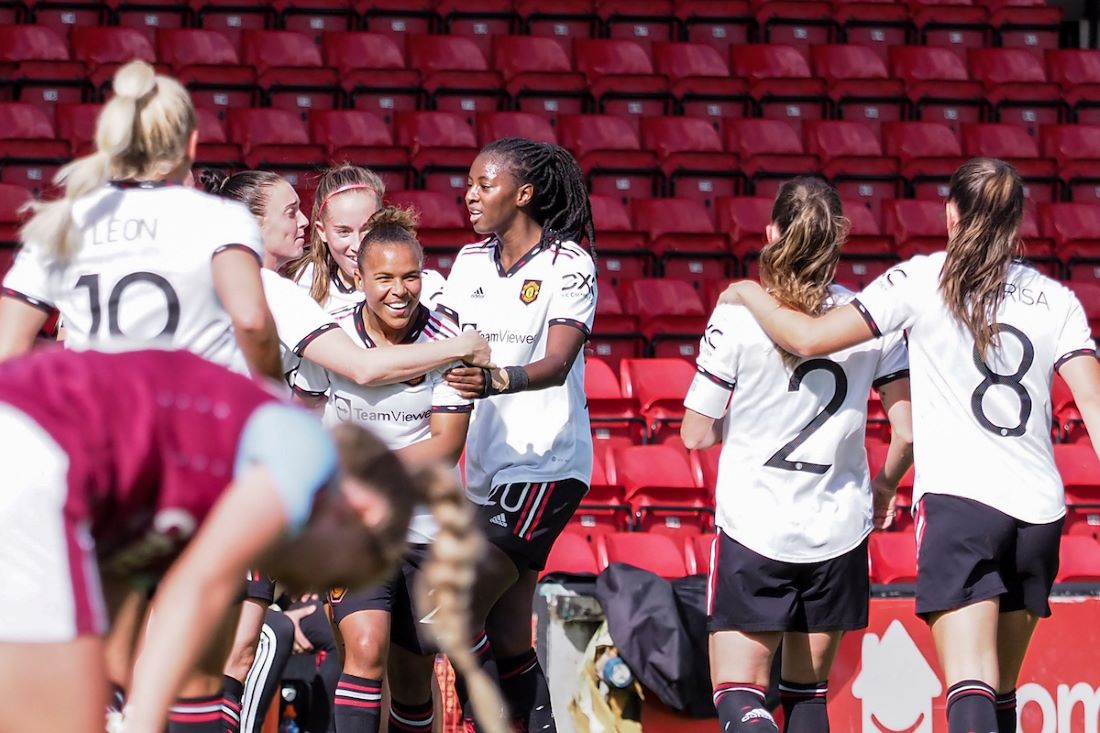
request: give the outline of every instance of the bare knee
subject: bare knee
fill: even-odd
[[[344,667],[345,673],[370,679],[381,679],[385,672],[388,647],[389,625],[389,614],[378,611],[368,611],[351,615],[340,624],[340,630],[343,637],[345,650]]]

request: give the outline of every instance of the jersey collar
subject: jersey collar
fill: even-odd
[[[340,277],[339,270],[338,268],[333,271],[331,278],[331,282],[341,294],[351,294],[356,292],[354,285],[350,287],[345,286]]]
[[[416,314],[413,320],[413,325],[401,343],[406,344],[415,343],[430,319],[430,311],[422,304],[418,304]],[[365,315],[366,301],[364,300],[357,305],[353,313],[353,319],[357,334],[367,348],[375,348],[377,345],[369,335],[365,322]]]
[[[492,255],[499,277],[503,278],[512,276],[541,252],[549,247],[549,244],[543,239],[528,251],[514,263],[512,267],[505,271],[500,260],[500,254],[502,246],[502,242],[496,237],[494,244]]]
[[[107,183],[112,187],[122,189],[143,189],[148,190],[162,188],[173,187],[183,185],[178,182],[165,180],[149,181],[125,180],[114,180]]]

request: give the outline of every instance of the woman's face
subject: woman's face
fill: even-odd
[[[379,198],[374,192],[363,189],[346,191],[331,198],[323,209],[320,222],[315,222],[320,236],[343,275],[349,282],[354,280],[357,267],[356,261],[359,244],[366,232],[369,220],[380,208]]]
[[[467,183],[468,187],[465,199],[473,228],[479,235],[501,234],[509,229],[517,214],[521,211],[520,206],[529,203],[533,189],[529,184],[520,185],[505,164],[496,157],[483,154],[477,157],[471,167]]]
[[[266,204],[260,223],[264,247],[266,255],[273,260],[276,268],[301,256],[304,250],[305,236],[308,220],[300,210],[300,200],[295,190],[284,180],[280,179],[268,187]]]
[[[401,332],[410,324],[420,300],[422,264],[414,247],[401,243],[375,243],[364,254],[362,268],[358,274],[359,286],[364,293],[367,307],[386,329],[395,332]]]

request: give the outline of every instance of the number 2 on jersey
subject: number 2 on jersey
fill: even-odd
[[[1020,342],[1022,349],[1020,362],[1015,372],[1006,376],[993,371],[982,359],[976,346],[973,352],[973,360],[979,371],[984,375],[984,379],[976,388],[971,397],[971,409],[979,424],[988,431],[1003,437],[1018,437],[1025,434],[1026,426],[1032,411],[1032,399],[1021,381],[1034,362],[1034,345],[1021,330],[1008,324],[994,324],[993,329],[994,334],[1011,334]],[[1015,427],[999,426],[991,421],[984,411],[984,398],[989,388],[995,385],[1006,386],[1016,393],[1020,401],[1019,422]]]
[[[127,288],[139,283],[150,285],[160,290],[165,297],[167,314],[166,322],[160,333],[150,338],[174,335],[180,319],[180,302],[177,294],[168,281],[162,275],[146,272],[135,272],[127,275],[118,281],[111,291],[107,301],[108,331],[111,336],[123,335],[119,322],[119,313],[120,301]],[[89,293],[91,320],[89,336],[97,336],[101,323],[100,274],[88,274],[80,277],[76,283],[76,287],[86,287]]]
[[[788,391],[795,392],[799,390],[803,379],[811,372],[821,370],[830,373],[834,378],[834,394],[822,410],[799,432],[797,436],[786,444],[766,462],[765,466],[785,470],[803,472],[821,475],[825,473],[831,468],[831,464],[820,464],[804,461],[790,460],[789,456],[796,450],[833,415],[838,411],[846,398],[848,387],[846,375],[840,365],[826,359],[812,359],[800,364],[794,371],[789,382]]]

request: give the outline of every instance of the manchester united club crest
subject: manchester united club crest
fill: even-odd
[[[520,295],[520,299],[525,305],[529,305],[536,300],[540,293],[541,287],[541,280],[525,280],[521,288]]]

